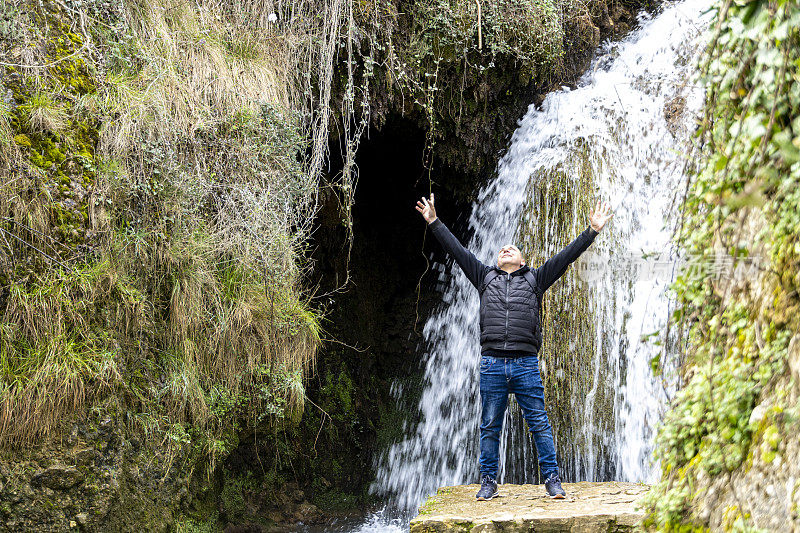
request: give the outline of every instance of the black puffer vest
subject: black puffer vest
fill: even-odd
[[[532,275],[524,276],[530,269],[525,266],[509,274],[495,268],[490,270],[480,288],[480,341],[482,352],[489,350],[520,351],[538,353],[541,343],[541,332],[540,315],[542,294]]]

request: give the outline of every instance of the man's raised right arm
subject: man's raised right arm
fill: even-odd
[[[452,256],[461,268],[471,283],[478,289],[488,268],[477,259],[470,251],[466,249],[450,231],[442,221],[436,216],[434,204],[434,197],[432,193],[429,201],[423,198],[421,202],[417,202],[417,210],[422,214],[434,235],[448,254]]]

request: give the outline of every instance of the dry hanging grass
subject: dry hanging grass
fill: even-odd
[[[2,47],[3,61],[14,66],[24,106],[0,109],[0,134],[24,134],[32,146],[11,142],[0,146],[0,165],[7,171],[0,189],[0,215],[8,242],[1,254],[15,268],[3,270],[9,281],[3,314],[0,391],[0,446],[25,445],[58,432],[58,424],[122,386],[128,391],[133,423],[148,436],[176,447],[187,445],[205,449],[212,461],[223,452],[236,417],[262,423],[298,415],[305,401],[304,381],[320,344],[320,320],[302,294],[302,258],[316,208],[322,168],[327,154],[329,125],[337,115],[330,105],[335,64],[346,54],[349,94],[353,94],[356,29],[352,0],[249,2],[233,5],[210,1],[160,0],[123,2],[108,20],[98,18],[93,5],[61,7],[20,0],[14,3],[18,47]],[[347,172],[338,178],[346,213],[352,200],[355,148],[368,118],[368,108],[357,110],[351,98],[342,106]],[[61,166],[85,165],[82,180],[55,172]],[[53,152],[34,161],[33,150]],[[50,163],[60,150],[67,158]]]
[[[81,411],[86,402],[113,389],[122,379],[118,363],[119,345],[96,327],[97,319],[94,315],[103,308],[111,314],[106,317],[123,334],[133,329],[147,327],[150,323],[142,295],[125,282],[109,263],[101,263],[93,267],[62,275],[58,274],[34,288],[12,285],[0,334],[0,372],[3,377],[0,399],[0,445],[21,444],[49,436],[69,414]]]

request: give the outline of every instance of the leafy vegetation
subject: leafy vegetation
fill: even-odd
[[[700,73],[707,90],[705,115],[699,129],[701,164],[688,188],[679,243],[700,262],[712,263],[718,250],[737,258],[735,276],[719,279],[701,270],[685,270],[673,286],[680,305],[672,318],[689,333],[683,370],[685,385],[678,394],[658,434],[656,456],[661,462],[662,478],[645,500],[648,516],[644,525],[657,530],[686,531],[709,527],[708,519],[691,510],[715,479],[751,467],[755,458],[770,464],[781,451],[781,442],[797,434],[798,408],[787,404],[787,387],[791,387],[787,359],[797,339],[800,278],[800,122],[800,9],[796,2],[723,2],[715,5],[716,20]],[[743,531],[753,526],[746,503],[726,511],[723,526]],[[767,397],[771,403],[764,417],[752,417],[755,406]]]

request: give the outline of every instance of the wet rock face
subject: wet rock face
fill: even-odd
[[[185,461],[177,457],[170,462],[164,448],[146,446],[126,436],[122,424],[110,416],[102,415],[73,425],[61,442],[43,443],[39,448],[16,451],[13,458],[0,461],[0,532],[32,531],[43,532],[82,531],[166,531],[174,521],[174,514],[189,504],[188,480],[180,474]]]
[[[543,485],[500,485],[499,490],[500,496],[490,501],[479,502],[474,499],[480,485],[471,485],[442,488],[421,507],[418,517],[411,521],[410,533],[469,532],[526,532],[533,531],[562,532],[579,531],[583,533],[633,531],[644,515],[636,509],[636,502],[650,487],[642,484],[617,482],[582,482],[563,484],[568,497],[563,500],[552,500],[547,496]]]
[[[296,483],[278,483],[274,481],[267,482],[255,476],[237,477],[227,470],[223,473],[226,477],[221,493],[219,505],[220,523],[225,533],[262,532],[274,531],[279,523],[285,527],[300,527],[318,522],[326,517],[319,508],[308,501],[305,494]]]

